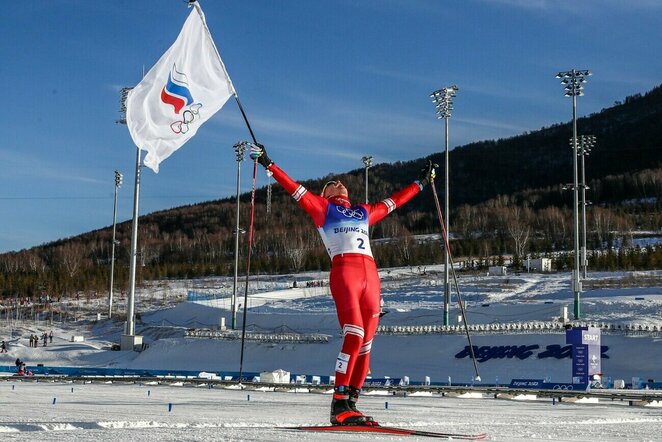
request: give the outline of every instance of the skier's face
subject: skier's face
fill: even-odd
[[[322,194],[323,198],[331,198],[337,196],[341,196],[347,198],[348,196],[348,192],[345,186],[341,182],[340,180],[334,180],[326,183],[323,189]]]

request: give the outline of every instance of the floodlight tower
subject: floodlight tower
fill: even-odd
[[[116,238],[116,231],[118,190],[122,184],[123,176],[120,172],[116,170],[115,173],[114,199],[113,218],[112,242],[111,249],[111,269],[110,276],[109,299],[108,304],[109,308],[108,313],[109,320],[112,316],[113,295],[114,279],[115,249],[117,243]]]
[[[453,99],[456,95],[458,88],[455,84],[438,90],[432,93],[430,97],[435,105],[438,119],[445,119],[445,180],[444,221],[448,243],[450,243],[449,216],[449,120],[453,107]],[[445,246],[444,261],[444,312],[443,325],[449,325],[450,301],[449,264],[449,251]]]
[[[237,167],[236,188],[236,225],[234,235],[235,233],[235,257],[234,276],[233,291],[231,301],[231,310],[232,314],[231,323],[231,328],[236,330],[236,316],[237,310],[236,305],[238,277],[239,242],[239,236],[241,231],[239,223],[240,223],[240,173],[241,163],[244,159],[244,154],[247,148],[247,144],[246,141],[237,143],[233,147],[236,154]]]
[[[142,336],[135,334],[135,296],[136,274],[136,266],[138,234],[139,208],[140,185],[141,169],[141,149],[136,146],[136,158],[133,212],[131,242],[129,277],[129,293],[127,301],[127,320],[125,325],[124,332],[121,337],[120,347],[122,351],[132,351],[138,346],[143,346]],[[125,87],[120,90],[120,108],[121,118],[115,122],[121,124],[127,124],[126,115],[126,102],[128,95],[132,88]]]
[[[372,163],[373,157],[371,156],[365,156],[361,158],[365,168],[365,203],[367,204],[369,203],[368,182],[368,169],[374,164]]]
[[[579,188],[578,181],[578,150],[577,127],[577,96],[584,96],[583,89],[583,84],[587,82],[585,78],[593,74],[588,70],[580,70],[572,69],[571,71],[559,72],[556,76],[557,79],[561,79],[561,84],[564,86],[565,96],[572,98],[572,124],[573,134],[572,138],[573,152],[573,204],[574,208],[573,212],[574,218],[574,254],[575,258],[572,279],[572,283],[574,295],[574,317],[576,321],[581,318],[580,300],[582,288],[580,276],[579,235],[579,218],[578,207],[579,203],[578,192]]]
[[[583,279],[587,279],[587,269],[588,265],[587,250],[587,224],[586,207],[591,204],[586,199],[586,191],[590,188],[586,185],[585,170],[585,157],[589,155],[596,142],[596,137],[593,135],[581,135],[580,137],[579,144],[581,148],[579,154],[581,158],[581,185],[580,183],[581,193],[582,219],[582,251],[581,255],[582,263],[582,275]]]

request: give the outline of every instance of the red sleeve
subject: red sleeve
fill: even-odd
[[[282,170],[276,164],[272,163],[268,168],[268,171],[272,172],[274,178],[297,202],[311,217],[316,227],[321,227],[325,221],[328,204],[327,200],[310,192],[304,187],[292,179]]]
[[[421,187],[418,182],[414,182],[403,189],[393,194],[388,198],[374,204],[365,205],[368,211],[369,217],[369,225],[375,224],[385,217],[394,210],[403,205],[421,191]]]

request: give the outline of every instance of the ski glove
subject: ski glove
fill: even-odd
[[[273,162],[268,156],[264,147],[264,146],[258,143],[251,143],[251,151],[250,156],[253,160],[257,159],[257,162],[262,165],[265,169],[269,167]]]
[[[422,168],[420,176],[419,181],[422,186],[426,186],[436,177],[436,173],[435,168],[440,167],[429,159],[426,166]]]

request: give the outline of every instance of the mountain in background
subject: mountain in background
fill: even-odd
[[[572,249],[572,192],[562,190],[562,185],[572,182],[573,157],[570,143],[572,128],[570,122],[505,139],[478,142],[455,148],[450,153],[450,181],[451,227],[455,255],[484,257],[503,254],[543,254]],[[660,230],[662,221],[662,85],[649,92],[628,97],[622,103],[577,120],[578,135],[594,135],[598,141],[586,160],[587,196],[593,202],[588,223],[589,248],[598,249],[612,245],[618,232],[627,234],[639,229]],[[235,197],[154,212],[140,218],[139,240],[140,278],[189,277],[213,274],[230,274],[234,268]],[[102,291],[107,284],[112,229],[108,227],[26,250],[0,255],[0,289],[5,296],[21,291],[34,293],[40,290],[67,291],[96,288]],[[272,185],[271,213],[267,213],[267,186],[257,190],[252,271],[274,272],[329,268],[328,259],[312,223],[302,222],[303,211],[291,210],[295,204],[279,185]],[[414,234],[440,233],[433,194],[427,188],[424,192],[373,228],[373,238],[391,238],[376,248],[378,264],[390,266],[423,263],[442,259],[439,244],[422,244],[412,240]],[[417,178],[426,159],[377,165],[369,169],[370,201],[378,201]],[[131,221],[118,224],[117,282],[126,281],[129,257]],[[338,176],[347,184],[352,201],[364,201],[364,168],[359,168]],[[440,165],[436,187],[442,200],[444,152],[427,157]],[[241,196],[241,225],[245,230],[248,224],[250,195]],[[319,190],[329,176],[301,182],[307,188]],[[246,235],[242,235],[242,255]]]
[[[529,189],[537,189],[572,182],[572,123],[568,122],[510,138],[472,143],[450,151],[450,200],[452,206],[457,207],[463,204],[477,204],[502,195],[509,195]],[[629,96],[624,102],[577,120],[578,135],[594,135],[597,141],[592,153],[586,160],[586,182],[598,180],[613,175],[631,174],[647,169],[655,169],[662,166],[662,85],[643,95]],[[378,166],[370,172],[388,180],[398,175],[405,183],[420,165],[420,160],[404,164],[406,168],[399,173],[400,164]],[[429,157],[440,165],[444,164],[443,153]],[[600,202],[613,201],[614,195],[600,195]],[[639,195],[625,195],[633,198]]]

